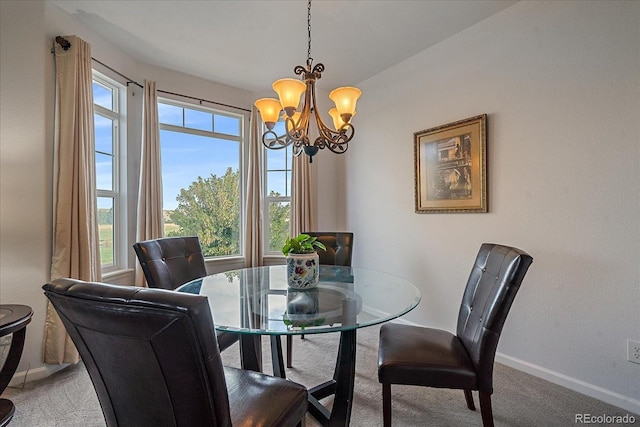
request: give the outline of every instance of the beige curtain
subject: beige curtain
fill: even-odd
[[[160,140],[159,133],[156,82],[145,80],[144,85],[143,120],[143,129],[140,168],[140,173],[137,212],[137,228],[136,241],[142,241],[164,237],[163,214],[163,193],[161,163]],[[135,286],[147,286],[140,264],[136,261]]]
[[[53,238],[51,276],[52,280],[66,277],[89,281],[100,281],[99,237],[97,223],[97,209],[95,187],[95,159],[91,48],[89,44],[75,36],[67,36],[71,46],[67,51],[54,42],[56,69],[56,91],[53,182]],[[44,335],[44,362],[48,364],[75,363],[79,362],[79,355],[52,305],[48,303]]]
[[[304,231],[314,230],[313,217],[313,206],[311,194],[311,166],[307,155],[303,153],[293,159],[292,172],[291,214],[290,231],[290,236],[295,236]]]
[[[245,218],[245,251],[246,267],[263,266],[262,217],[262,205],[261,201],[262,179],[261,160],[262,146],[259,140],[259,126],[258,113],[255,105],[252,109],[250,120],[250,134],[248,163],[247,186],[246,211]]]

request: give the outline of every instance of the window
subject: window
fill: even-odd
[[[121,101],[127,97],[122,96],[125,90],[123,86],[94,71],[93,80],[95,156],[97,208],[101,268],[103,273],[124,269],[126,265],[126,237],[126,199],[122,196],[124,192],[126,177],[120,167],[120,145],[124,140],[124,107]]]
[[[289,232],[291,192],[292,152],[292,146],[290,145],[285,148],[279,149],[265,149],[265,168],[265,192],[264,196],[265,204],[264,214],[269,217],[265,220],[267,226],[265,227],[264,250],[265,254],[280,253]],[[284,123],[281,119],[274,128],[274,132],[278,135],[284,135]]]
[[[241,176],[244,116],[163,99],[158,104],[162,166],[164,223],[166,236],[198,235],[204,255],[208,257],[234,256],[241,255],[242,176]]]

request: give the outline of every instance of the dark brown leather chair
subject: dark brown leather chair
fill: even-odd
[[[145,276],[149,288],[158,288],[172,290],[187,282],[207,275],[204,258],[198,236],[190,236],[188,237],[169,237],[137,242],[133,246]]]
[[[383,391],[384,426],[391,426],[391,384],[399,384],[464,390],[468,409],[475,410],[471,390],[478,390],[482,417],[484,427],[493,425],[491,402],[494,359],[499,338],[506,318],[516,294],[533,258],[519,249],[495,244],[483,244],[479,251],[465,289],[458,317],[456,335],[442,330],[391,323],[383,325],[380,330],[378,375]]]
[[[317,238],[317,240],[324,244],[327,250],[318,250],[320,264],[326,265],[347,266],[351,266],[352,262],[353,244],[354,234],[350,232],[304,232],[304,233]]]
[[[353,233],[349,232],[305,232],[303,233],[318,238],[316,239],[325,245],[326,250],[319,249],[317,252],[319,256],[319,261],[321,265],[351,266],[353,249]],[[286,343],[287,351],[287,367],[292,368],[293,337],[288,334]],[[304,334],[300,337],[304,340]]]
[[[208,301],[204,296],[153,289],[92,283],[69,279],[59,279],[43,286],[45,293],[57,311],[78,350],[90,376],[100,402],[107,426],[159,427],[164,426],[300,426],[306,411],[308,395],[304,386],[282,379],[251,371],[223,367]]]
[[[197,236],[187,237],[169,237],[137,242],[133,246],[149,287],[172,290],[187,282],[207,275],[204,257],[199,240]],[[239,340],[239,334],[228,332],[216,332],[221,352]]]

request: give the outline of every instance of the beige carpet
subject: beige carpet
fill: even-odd
[[[497,363],[495,370],[493,404],[495,424],[499,426],[575,426],[575,414],[608,415],[626,415],[626,411],[585,396]],[[43,380],[29,383],[22,389],[8,388],[2,397],[11,399],[16,405],[16,413],[9,427],[88,427],[105,425],[97,398],[84,367],[80,365],[70,367]],[[393,386],[393,426],[482,426],[479,409],[475,412],[467,409],[462,391],[456,391],[405,386]],[[357,363],[354,402],[351,423],[352,427],[382,426],[381,388],[377,380],[377,348],[378,326],[358,330]],[[305,340],[294,338],[294,368],[287,370],[288,378],[309,386],[317,385],[332,376],[339,334],[307,335]],[[239,351],[236,345],[223,352],[224,363],[239,367]],[[267,337],[264,342],[265,371],[271,372]],[[307,427],[314,427],[318,425],[313,418],[307,415]],[[634,414],[636,421],[633,425],[640,426],[640,415]]]

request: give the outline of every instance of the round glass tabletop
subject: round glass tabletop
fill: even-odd
[[[421,298],[420,290],[410,282],[389,274],[371,270],[350,267],[320,266],[320,281],[316,288],[306,290],[288,289],[285,265],[234,270],[212,275],[189,282],[179,287],[177,291],[203,295],[207,296],[217,330],[250,334],[273,335],[288,335],[322,333],[360,328],[385,322],[405,314],[417,306]]]

